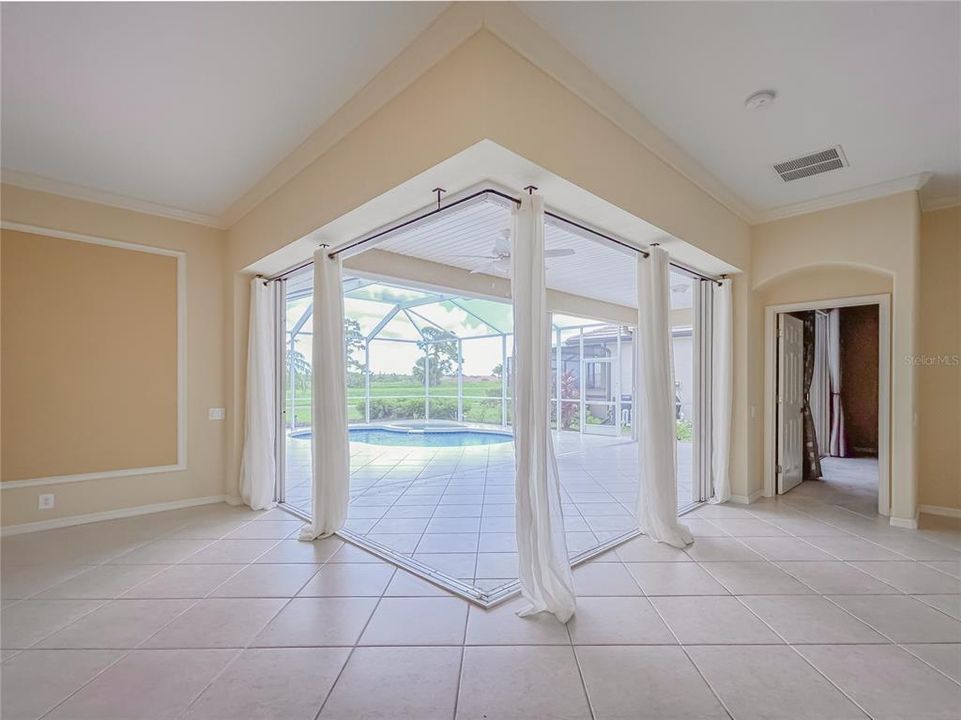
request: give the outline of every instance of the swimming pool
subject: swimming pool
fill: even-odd
[[[425,427],[406,427],[400,426],[382,427],[371,427],[349,428],[349,441],[375,445],[421,447],[450,447],[490,445],[512,442],[514,438],[510,432],[497,430],[481,430],[451,426],[433,428]],[[294,433],[291,437],[306,438],[312,437],[310,431]]]

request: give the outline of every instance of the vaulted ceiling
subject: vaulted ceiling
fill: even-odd
[[[4,181],[103,197],[133,200],[215,221],[406,48],[446,9],[442,3],[56,3],[3,3],[2,10],[2,157]],[[933,173],[922,194],[928,205],[948,204],[961,197],[961,59],[958,3],[593,3],[521,3],[521,9],[759,217],[818,199],[922,173]],[[851,167],[786,184],[774,173],[773,163],[840,143]],[[756,112],[745,109],[744,98],[760,88],[777,90],[776,102]]]

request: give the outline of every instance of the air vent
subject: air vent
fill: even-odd
[[[842,168],[848,165],[841,146],[836,147],[821,151],[783,162],[774,165],[774,169],[784,181],[788,182]]]

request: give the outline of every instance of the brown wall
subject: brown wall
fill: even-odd
[[[7,230],[0,237],[2,257],[2,428],[2,479],[13,480],[170,465],[178,463],[178,280],[177,257],[48,236]]]
[[[878,305],[840,308],[842,399],[849,452],[854,455],[878,456],[878,386],[879,324]]]

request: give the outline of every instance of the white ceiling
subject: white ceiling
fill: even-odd
[[[38,176],[57,184],[135,199],[217,219],[368,82],[444,10],[445,3],[2,3],[2,160],[5,180]],[[567,3],[523,3],[524,10],[760,216],[776,209],[923,172],[935,173],[924,192],[925,201],[961,196],[961,62],[958,3]],[[772,163],[838,144],[844,146],[851,168],[786,184],[770,168]],[[778,102],[759,113],[746,112],[742,102],[753,90],[777,88]]]
[[[219,216],[382,69],[444,9],[444,3],[2,3],[2,159],[4,168],[189,211]]]
[[[961,4],[948,2],[794,2],[610,3],[540,2],[521,4],[522,9],[739,197],[761,212],[924,172],[936,173],[923,192],[927,201],[961,195]],[[851,165],[846,169],[788,183],[776,177],[771,164],[841,144]],[[755,91],[772,88],[778,91],[776,103],[754,113],[744,109],[744,100]]]

